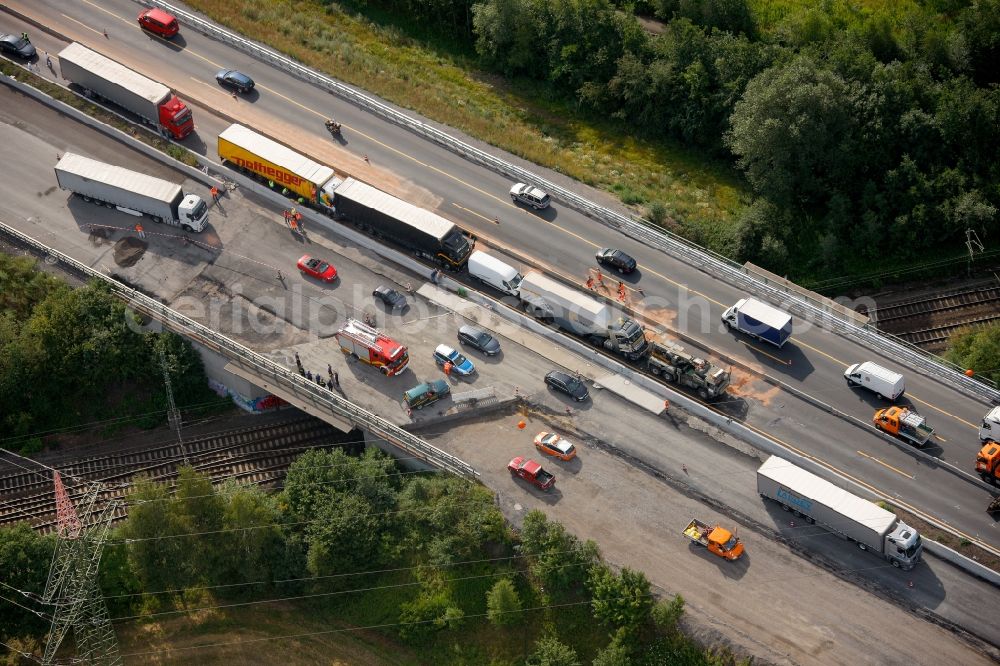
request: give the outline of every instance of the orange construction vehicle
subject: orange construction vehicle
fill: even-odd
[[[919,447],[925,446],[933,433],[933,429],[926,425],[924,417],[907,408],[894,406],[886,409],[878,410],[873,417],[873,423],[878,429],[903,439]]]
[[[684,534],[693,541],[705,547],[711,552],[730,561],[734,561],[740,558],[744,552],[743,542],[731,532],[717,525],[713,527],[694,518],[684,530]]]
[[[362,362],[378,368],[385,375],[392,376],[402,372],[408,365],[408,351],[406,347],[401,345],[374,327],[354,319],[348,319],[345,325],[335,335],[343,352],[354,356]]]
[[[984,481],[993,485],[1000,483],[1000,443],[991,440],[987,440],[976,458],[976,471]]]

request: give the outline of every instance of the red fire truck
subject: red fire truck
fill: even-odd
[[[348,319],[345,325],[335,334],[343,352],[355,356],[362,362],[378,368],[385,375],[392,376],[402,372],[408,365],[408,351],[406,347],[398,343],[377,329],[362,322],[354,319]]]

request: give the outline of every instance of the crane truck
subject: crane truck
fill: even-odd
[[[926,425],[925,418],[908,408],[894,406],[886,409],[878,410],[873,417],[873,422],[876,428],[913,444],[918,447],[925,446],[933,434],[933,429]]]
[[[93,95],[111,102],[139,117],[162,133],[166,133],[179,141],[194,131],[193,117],[189,108],[168,87],[74,41],[58,54],[62,77]]]
[[[704,360],[694,356],[685,351],[684,347],[671,342],[655,342],[650,343],[650,355],[647,361],[647,368],[653,374],[662,377],[668,382],[694,389],[702,400],[715,400],[725,392],[731,381],[731,373]]]
[[[408,350],[376,328],[352,318],[347,321],[335,334],[337,340],[343,353],[353,355],[362,362],[377,368],[387,376],[393,376],[402,372],[408,366]]]
[[[200,232],[206,227],[208,215],[207,203],[197,195],[184,193],[180,185],[72,153],[65,153],[55,167],[56,179],[60,189],[72,191],[86,201],[105,205],[135,216],[149,215],[154,222],[179,226],[187,232]]]
[[[544,321],[550,321],[562,329],[582,337],[594,345],[619,354],[633,362],[645,357],[649,349],[644,329],[637,323],[612,307],[563,284],[538,272],[533,271],[524,275],[519,288],[519,297],[525,311]]]
[[[895,514],[869,501],[852,494],[780,457],[772,455],[757,470],[757,485],[760,496],[778,503],[785,510],[802,516],[810,523],[819,523],[848,539],[856,542],[860,549],[880,555],[895,567],[905,570],[911,570],[920,559],[923,545],[919,533],[901,521]]]

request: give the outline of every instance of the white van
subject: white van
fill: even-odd
[[[900,397],[905,392],[905,383],[902,375],[871,362],[864,362],[859,364],[855,364],[847,368],[844,374],[848,386],[860,386],[876,393],[879,397],[894,401]]]
[[[468,269],[471,276],[490,286],[515,297],[519,295],[519,290],[523,275],[513,267],[479,250],[472,252],[468,260]]]
[[[981,427],[979,431],[979,437],[981,441],[991,440],[1000,442],[1000,406],[992,408],[983,419]]]

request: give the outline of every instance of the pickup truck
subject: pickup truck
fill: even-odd
[[[547,491],[553,487],[555,483],[555,476],[543,469],[540,463],[522,456],[517,456],[511,460],[508,465],[508,469],[513,476],[517,476],[528,481],[542,490]]]
[[[684,530],[684,534],[694,542],[703,546],[716,555],[730,561],[734,561],[740,558],[744,552],[744,547],[740,539],[727,530],[717,525],[711,526],[696,519],[692,519]]]
[[[879,429],[887,433],[894,435],[919,447],[925,446],[933,434],[933,429],[926,425],[924,417],[907,408],[893,406],[886,409],[878,410],[873,417],[873,423]]]

